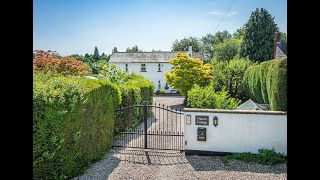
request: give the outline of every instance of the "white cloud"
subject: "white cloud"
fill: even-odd
[[[208,12],[209,15],[219,16],[223,16],[225,13],[226,12],[216,11],[211,11],[213,12]],[[226,16],[229,16],[227,17],[235,15],[239,12],[233,11],[229,12],[228,13]]]

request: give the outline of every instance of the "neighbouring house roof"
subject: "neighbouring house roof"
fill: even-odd
[[[286,48],[287,45],[283,43],[279,42],[277,42],[276,53],[275,59],[281,58],[283,57],[287,57],[287,53]]]
[[[235,109],[240,110],[269,110],[269,105],[265,104],[260,104],[256,103],[250,99],[241,104]]]
[[[176,53],[178,52],[137,52],[133,53],[127,52],[118,52],[112,54],[109,60],[109,63],[143,63],[141,62],[148,63],[169,63],[169,60],[175,58],[176,58]],[[192,52],[192,55],[193,57],[203,59],[201,54],[199,53],[201,52]],[[180,51],[180,52],[189,54],[188,53],[188,51]]]

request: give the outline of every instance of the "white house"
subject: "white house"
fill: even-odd
[[[169,62],[169,60],[175,58],[177,52],[136,52],[132,53],[128,52],[117,52],[112,54],[109,60],[109,63],[112,63],[118,66],[123,71],[130,72],[139,73],[150,79],[154,83],[155,87],[155,92],[158,90],[165,90],[169,94],[173,88],[166,86],[165,76],[164,72],[170,72],[172,66]],[[188,51],[179,51],[183,53],[188,53],[189,57],[193,57],[203,59],[200,53],[191,51],[192,47],[190,46]]]

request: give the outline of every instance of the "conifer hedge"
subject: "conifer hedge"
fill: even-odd
[[[117,85],[101,80],[92,80],[81,78],[55,77],[45,74],[39,74],[34,74],[33,89],[33,179],[68,179],[81,173],[93,162],[101,158],[112,146],[114,126],[114,111],[119,105],[121,101],[121,93]]]
[[[287,90],[287,58],[280,58],[282,59],[277,59],[266,61],[258,65],[253,66],[248,68],[245,73],[243,80],[243,86],[246,91],[248,96],[253,100],[258,103],[263,103],[270,104],[270,109],[274,111],[287,111],[287,94],[286,96]]]

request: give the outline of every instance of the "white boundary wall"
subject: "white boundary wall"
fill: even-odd
[[[279,152],[287,155],[287,113],[280,111],[269,111],[247,110],[226,110],[204,109],[184,108],[184,137],[187,144],[185,146],[185,150],[211,151],[218,152],[245,152],[258,153],[258,149],[271,149],[274,147],[276,152]],[[204,116],[209,116],[209,125],[195,125],[195,115]],[[198,127],[206,127],[206,141],[197,141],[197,131]],[[213,117],[218,116],[218,124],[215,128],[213,124]],[[191,115],[191,125],[187,124],[186,119],[188,115]]]

